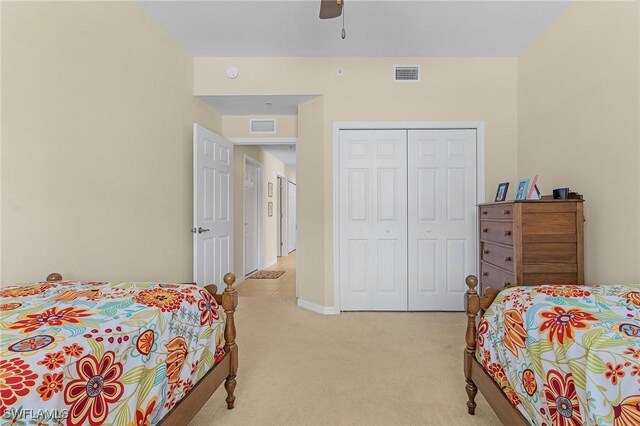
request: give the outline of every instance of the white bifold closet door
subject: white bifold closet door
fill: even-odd
[[[463,310],[464,278],[475,271],[476,253],[476,129],[455,130],[408,130],[408,190],[409,194],[408,219],[408,310]]]
[[[407,130],[341,130],[340,135],[340,281],[341,310],[407,310],[407,153]]]
[[[476,130],[340,130],[340,186],[339,213],[340,257],[339,264],[340,310],[463,310],[464,276],[475,272],[476,144]]]

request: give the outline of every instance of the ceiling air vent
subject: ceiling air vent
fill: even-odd
[[[420,66],[416,65],[405,66],[396,65],[394,68],[394,81],[401,82],[415,82],[420,81]]]
[[[276,133],[276,123],[275,119],[250,119],[250,133]]]

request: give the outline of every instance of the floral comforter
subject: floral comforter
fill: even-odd
[[[70,282],[64,281],[1,288],[0,293],[0,414],[4,420],[33,424],[97,425],[155,424],[185,395],[225,353],[220,347],[223,341],[224,313],[205,289],[192,285],[145,283]]]
[[[618,286],[556,286],[518,287],[502,291],[487,311],[478,326],[477,357],[487,371],[501,387],[514,406],[534,425],[599,425],[640,426],[640,286]]]

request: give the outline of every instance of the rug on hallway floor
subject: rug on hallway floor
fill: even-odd
[[[260,270],[249,277],[247,278],[254,279],[276,279],[278,278],[286,272],[284,271],[278,271]]]

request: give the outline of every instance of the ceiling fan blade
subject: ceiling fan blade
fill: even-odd
[[[338,17],[341,15],[343,6],[344,0],[321,0],[320,11],[319,15],[320,19],[329,19]]]

